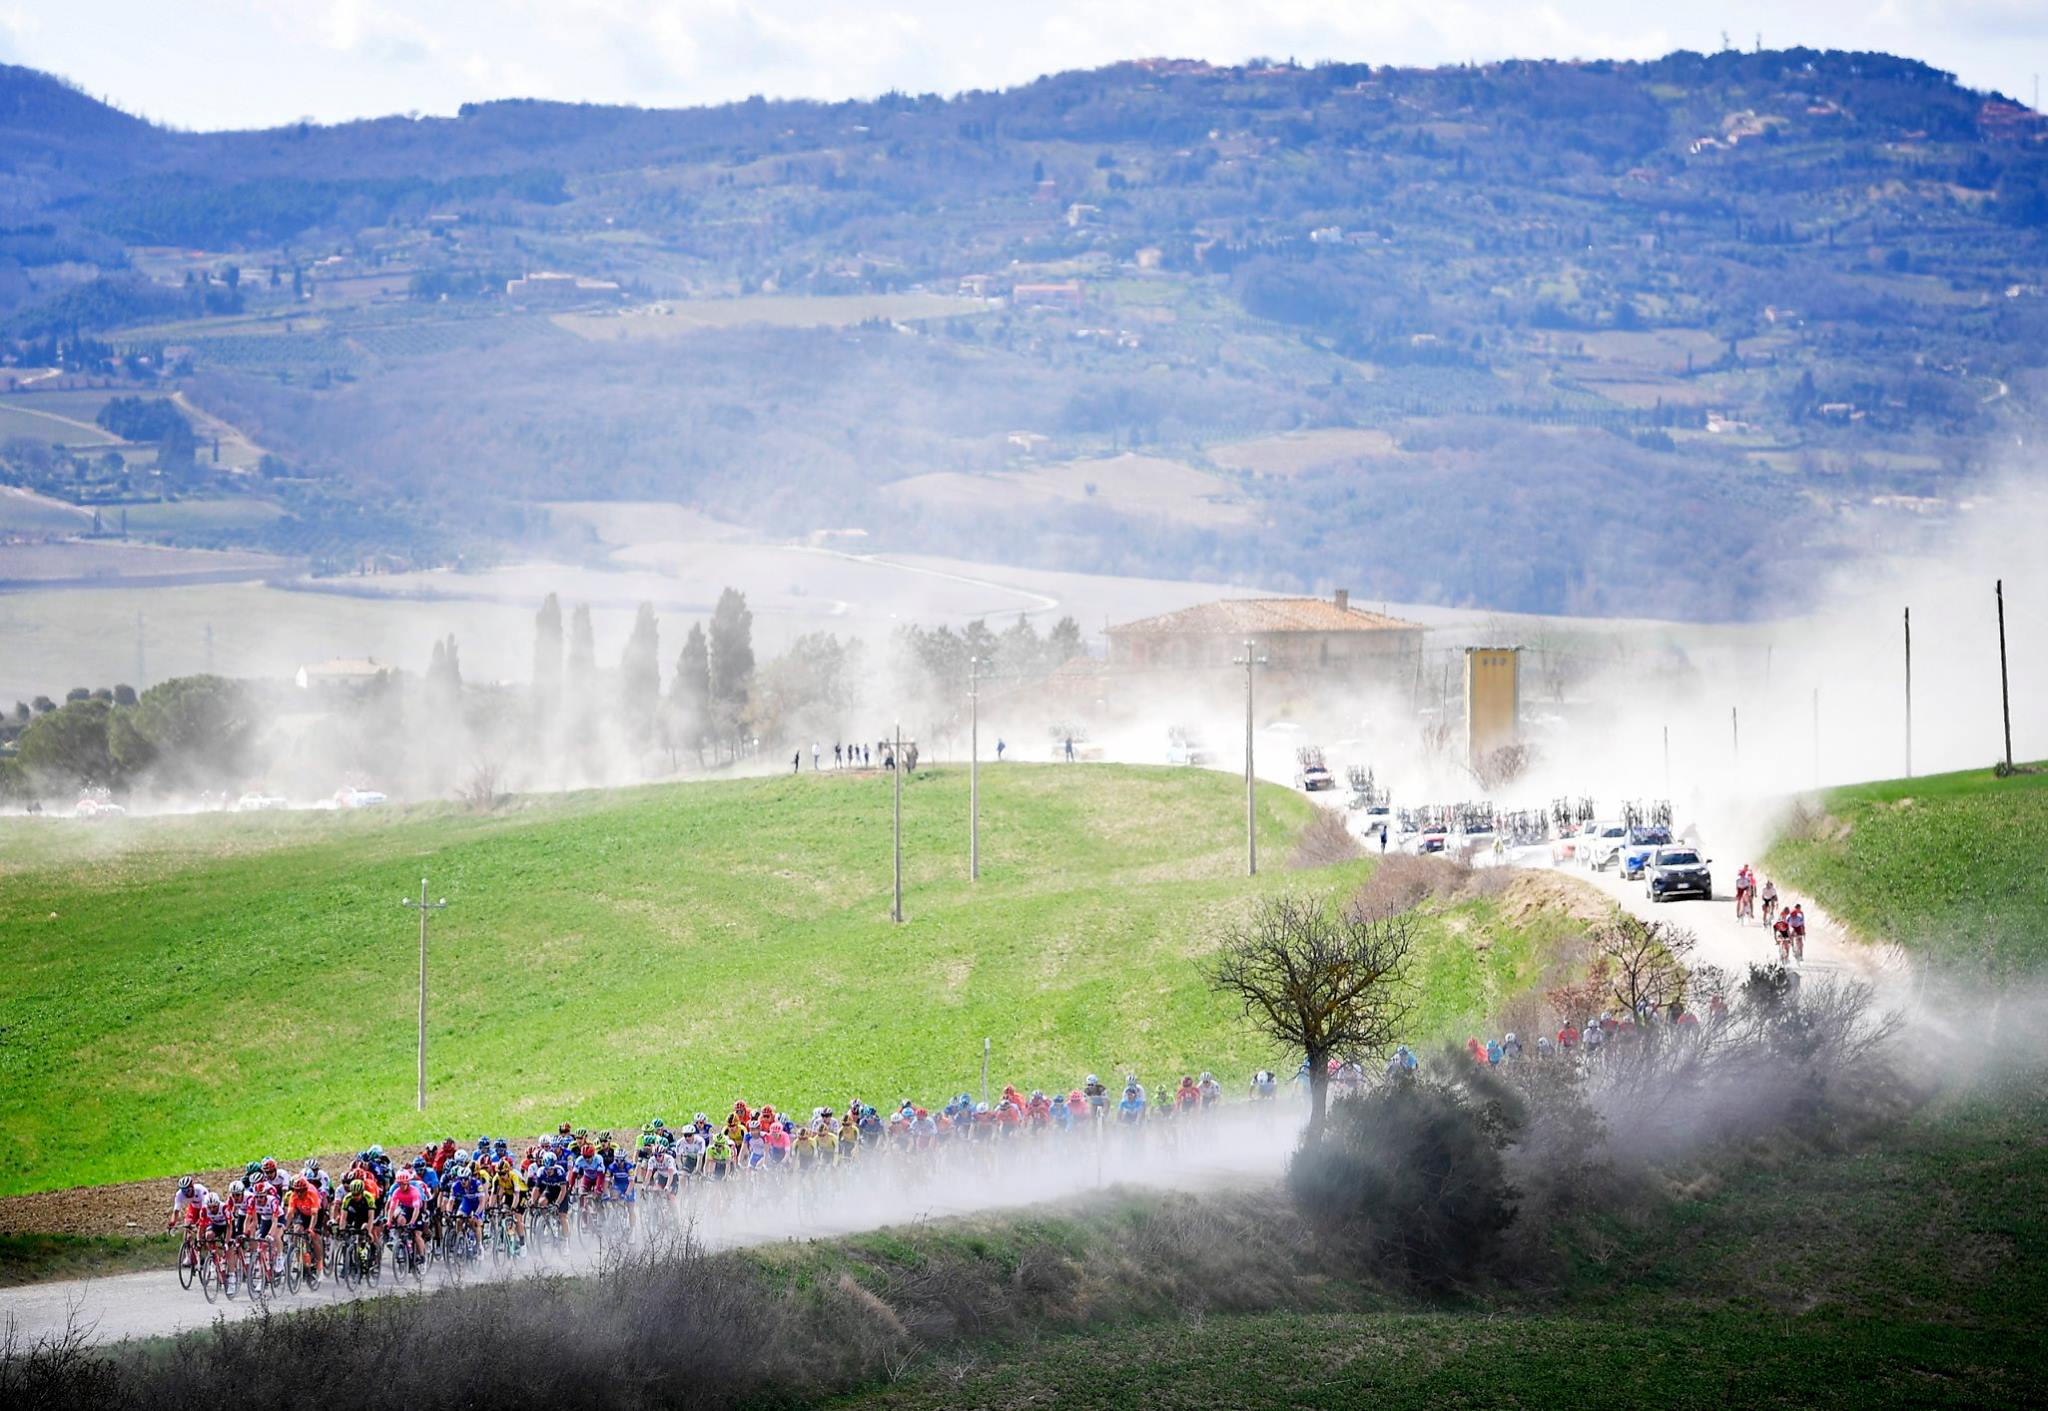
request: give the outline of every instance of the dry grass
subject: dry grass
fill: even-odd
[[[1319,809],[1304,828],[1289,859],[1289,867],[1299,870],[1325,867],[1358,860],[1366,856],[1364,848],[1347,827],[1342,816],[1334,811]]]

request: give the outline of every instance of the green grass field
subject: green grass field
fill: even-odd
[[[1769,866],[1867,937],[1896,943],[1921,952],[2030,968],[2048,960],[2048,772],[1998,779],[1989,769],[1866,784],[1828,791],[1818,802],[1827,817],[1774,845]]]
[[[1261,830],[1271,872],[1243,879],[1237,784],[1210,771],[1008,765],[983,771],[983,881],[964,881],[967,780],[961,768],[923,774],[905,787],[908,924],[888,922],[889,790],[883,777],[776,777],[543,799],[491,817],[434,805],[400,812],[8,824],[0,837],[0,941],[10,959],[0,983],[0,1194],[171,1174],[178,1169],[479,1131],[531,1134],[565,1118],[614,1125],[765,1098],[795,1106],[937,1093],[976,1085],[983,1037],[993,1039],[996,1078],[1048,1086],[1127,1066],[1149,1075],[1211,1067],[1234,1082],[1273,1056],[1199,978],[1195,963],[1256,893],[1291,887],[1337,888],[1364,878],[1368,864],[1305,874],[1280,867],[1312,805],[1283,788],[1261,794]],[[1432,917],[1414,973],[1424,992],[1416,1039],[1435,1036],[1540,975],[1569,922],[1548,912],[1510,927],[1490,900],[1465,900]],[[417,928],[399,902],[425,872],[450,903],[433,930],[429,1116],[413,1112]]]
[[[875,319],[916,322],[930,319],[985,316],[991,309],[985,300],[918,292],[841,295],[753,295],[742,297],[667,301],[657,306],[640,306],[621,314],[560,313],[551,317],[555,325],[587,341],[630,341],[671,338],[702,330],[755,326],[778,327],[843,327]]]
[[[128,530],[136,534],[198,533],[259,527],[283,516],[284,510],[274,502],[248,497],[172,501],[124,506]],[[119,522],[120,508],[104,512],[106,518]]]
[[[1151,1316],[1018,1343],[968,1344],[896,1383],[833,1403],[861,1408],[1172,1407],[1488,1407],[1973,1407],[2033,1405],[2047,1358],[2035,1323],[2048,1284],[2035,1253],[2048,1241],[2048,1192],[2042,1134],[2048,1130],[2048,1075],[2036,1067],[1950,1100],[1858,1150],[1744,1164],[1645,1221],[1619,1222],[1597,1249],[1588,1245],[1565,1286],[1537,1297],[1504,1289],[1433,1304],[1295,1283],[1290,1309],[1194,1319]],[[1003,1249],[1001,1232],[976,1231],[983,1246]],[[1264,1271],[1247,1251],[1247,1279]]]

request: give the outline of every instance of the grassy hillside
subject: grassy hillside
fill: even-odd
[[[615,1124],[726,1106],[739,1096],[797,1104],[935,1094],[977,1083],[982,1039],[993,1038],[997,1077],[1050,1086],[1127,1065],[1149,1075],[1207,1066],[1234,1080],[1271,1056],[1199,980],[1193,963],[1234,910],[1265,889],[1358,881],[1364,867],[1242,879],[1237,785],[1224,774],[1156,769],[1005,766],[983,772],[983,882],[965,883],[965,771],[926,773],[905,787],[908,925],[889,924],[889,791],[885,778],[779,777],[546,799],[491,818],[434,808],[390,814],[309,814],[11,826],[0,838],[0,1015],[0,1194],[122,1179],[357,1142],[542,1130],[564,1117]],[[1482,898],[1458,903],[1435,919],[1416,973],[1426,992],[1418,1038],[1536,978],[1561,922],[1539,913],[1511,926]],[[429,1116],[412,1111],[417,929],[397,903],[425,871],[451,906],[434,921]],[[1262,794],[1262,842],[1276,869],[1311,805],[1285,790]]]
[[[1538,1298],[1487,1290],[1456,1304],[1373,1298],[1298,1281],[1283,1310],[1181,1318],[1163,1310],[1137,1321],[1013,1345],[968,1346],[899,1382],[835,1404],[867,1408],[966,1408],[1227,1405],[1243,1408],[1370,1405],[1378,1408],[1684,1406],[1986,1407],[2032,1405],[2044,1359],[2034,1315],[2048,1287],[2032,1254],[2048,1236],[2040,1147],[2048,1090],[2037,1068],[1907,1122],[1877,1145],[1709,1179],[1649,1221],[1617,1226],[1601,1248],[1587,1248],[1567,1286]],[[979,1235],[983,1248],[1010,1249],[1021,1231]],[[1241,1251],[1245,1288],[1265,1273],[1255,1255]],[[1206,1306],[1247,1310],[1258,1298],[1223,1295]]]
[[[2002,780],[1984,770],[1860,785],[1829,791],[1819,801],[1820,817],[1803,819],[1771,851],[1768,861],[1781,883],[1813,894],[1826,909],[1865,935],[1936,954],[2033,967],[2048,956],[2048,774],[2025,774]]]

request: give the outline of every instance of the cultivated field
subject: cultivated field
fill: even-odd
[[[1049,507],[1088,505],[1119,514],[1162,519],[1200,527],[1221,527],[1248,523],[1254,509],[1230,480],[1171,459],[1127,453],[1119,455],[981,475],[941,472],[908,478],[883,487],[887,493],[925,506],[994,508],[1026,515]]]
[[[489,817],[438,806],[389,813],[221,816],[90,824],[12,819],[0,825],[0,941],[12,961],[0,979],[0,1192],[166,1175],[245,1159],[480,1131],[537,1132],[564,1118],[615,1126],[769,1097],[792,1106],[937,1095],[978,1085],[982,1039],[993,1039],[996,1077],[1049,1087],[1128,1067],[1154,1080],[1211,1067],[1234,1088],[1272,1055],[1202,982],[1195,963],[1252,895],[1285,887],[1343,888],[1366,866],[1290,875],[1281,863],[1312,806],[1289,790],[1264,790],[1259,823],[1273,871],[1250,883],[1240,875],[1240,787],[1227,775],[1185,770],[1007,765],[983,770],[983,881],[965,882],[966,772],[925,772],[905,787],[908,925],[888,922],[890,782],[883,775],[779,777],[534,800]],[[1415,1038],[1429,1038],[1538,976],[1570,924],[1561,913],[1477,899],[1453,904],[1425,924]],[[425,872],[451,905],[434,923],[430,1115],[412,1111],[417,928],[397,903]]]
[[[1324,464],[1356,458],[1400,455],[1394,436],[1380,429],[1328,428],[1253,439],[1208,448],[1208,459],[1224,469],[1266,475],[1290,476]]]
[[[748,327],[842,327],[874,320],[910,322],[987,314],[991,308],[984,300],[923,293],[843,295],[758,295],[735,298],[667,301],[606,314],[564,313],[553,317],[555,325],[590,341],[661,339],[703,330]]]

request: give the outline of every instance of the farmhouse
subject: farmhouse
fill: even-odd
[[[1078,280],[1053,283],[1017,283],[1012,290],[1012,303],[1018,309],[1036,307],[1059,308],[1078,310],[1082,307],[1082,289]]]
[[[1331,684],[1394,683],[1411,677],[1423,645],[1422,625],[1352,606],[1344,589],[1329,598],[1303,597],[1226,599],[1107,628],[1111,665],[1128,670],[1210,672],[1229,667],[1241,656],[1248,640],[1271,672],[1327,679]]]
[[[504,289],[508,298],[528,304],[554,304],[583,302],[598,298],[616,298],[621,291],[617,282],[552,271],[537,271],[522,277],[508,280]]]
[[[339,658],[301,665],[293,677],[299,689],[309,691],[360,690],[373,684],[392,669],[371,658],[352,659]]]

